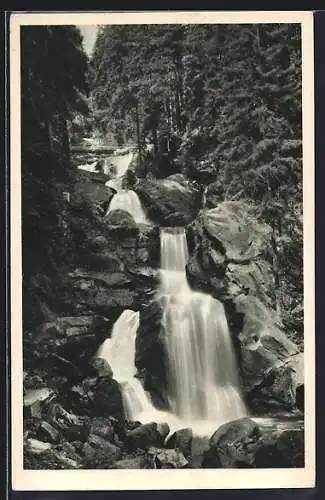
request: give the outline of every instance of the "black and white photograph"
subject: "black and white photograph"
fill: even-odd
[[[13,112],[18,111],[12,129],[11,207],[17,209],[13,218],[12,268],[21,276],[12,287],[12,368],[13,442],[19,451],[13,453],[17,479],[31,476],[33,489],[47,484],[42,475],[51,472],[52,489],[62,488],[60,473],[74,471],[75,489],[100,476],[106,489],[135,489],[139,470],[146,483],[169,489],[178,488],[178,475],[161,469],[175,469],[187,478],[182,487],[240,488],[257,477],[261,488],[284,484],[314,486],[314,420],[313,215],[307,220],[307,211],[313,211],[313,172],[312,93],[307,89],[312,57],[312,18],[308,12],[287,14],[260,12],[258,17],[215,13],[207,15],[150,16],[122,14],[107,21],[105,15],[71,15],[21,16],[14,29],[20,46],[11,49],[12,71],[20,77],[12,85]]]

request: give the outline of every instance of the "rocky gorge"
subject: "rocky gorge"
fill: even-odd
[[[135,156],[125,176],[125,183],[138,195],[150,224],[137,224],[130,212],[108,209],[116,191],[105,183],[113,177],[109,173],[78,170],[73,185],[57,185],[62,196],[60,218],[66,241],[77,251],[72,264],[51,278],[41,273],[35,275],[30,291],[37,328],[24,327],[24,450],[25,468],[39,469],[94,468],[148,469],[165,468],[304,467],[303,413],[304,409],[303,352],[287,335],[273,308],[274,280],[270,256],[270,229],[258,223],[250,207],[243,202],[220,200],[213,189],[213,181],[205,188],[178,172],[163,179],[137,177]],[[93,365],[93,359],[102,343],[111,336],[115,322],[125,310],[139,311],[139,326],[136,333],[135,356],[136,375],[158,410],[168,409],[165,337],[166,333],[162,320],[164,299],[157,293],[160,281],[160,228],[184,226],[188,244],[187,279],[193,290],[208,294],[223,304],[239,369],[240,390],[248,410],[248,415],[217,427],[213,433],[203,438],[188,427],[174,430],[167,423],[131,421],[126,418],[121,387],[111,371],[100,381]]]

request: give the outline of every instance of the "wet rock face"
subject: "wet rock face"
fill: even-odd
[[[88,315],[92,313],[109,318],[114,322],[124,309],[138,309],[148,291],[157,288],[158,278],[154,273],[159,260],[159,233],[158,228],[150,227],[135,228],[135,233],[126,233],[115,230],[111,231],[111,226],[107,227],[107,232],[100,237],[105,240],[102,248],[89,247],[87,264],[68,274],[65,278],[65,288],[70,291],[67,298],[70,302],[70,308]],[[93,238],[98,239],[98,234]]]
[[[139,181],[134,189],[138,195],[141,201],[146,208],[147,214],[150,219],[163,226],[184,226],[193,220],[199,209],[201,202],[201,191],[194,184],[190,182],[181,174],[175,174],[163,179],[158,180],[154,179],[144,179]]]
[[[157,263],[156,249],[159,244],[159,229],[154,227],[136,224],[131,214],[123,210],[113,210],[109,214],[96,212],[96,207],[86,198],[79,206],[72,205],[66,215],[72,236],[73,244],[77,246],[80,266],[90,270],[105,271],[123,271],[126,265],[153,265],[153,261]]]
[[[165,395],[167,386],[166,375],[165,357],[166,357],[164,342],[164,332],[162,327],[163,301],[159,299],[154,299],[140,310],[140,321],[136,339],[136,347],[135,364],[137,368],[142,375],[144,388],[150,392],[157,406],[167,404]]]
[[[200,213],[198,217],[187,229],[187,233],[190,255],[186,270],[189,281],[193,288],[209,293],[224,303],[229,326],[232,334],[240,365],[244,391],[248,401],[255,410],[275,407],[288,409],[296,407],[296,389],[302,382],[296,381],[297,371],[302,372],[302,362],[298,368],[291,358],[300,352],[296,345],[289,340],[279,325],[277,317],[273,309],[275,287],[271,266],[269,262],[270,242],[270,229],[266,226],[259,224],[243,202],[222,202],[217,207]]]

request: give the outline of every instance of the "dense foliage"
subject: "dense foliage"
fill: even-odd
[[[62,210],[62,195],[58,189],[59,183],[69,182],[72,177],[69,153],[69,128],[76,112],[84,113],[88,110],[85,95],[88,91],[87,80],[88,59],[83,51],[81,33],[73,26],[33,26],[21,28],[21,136],[22,210],[23,263],[24,275],[24,308],[27,308],[25,318],[29,317],[30,299],[26,296],[31,292],[30,279],[38,272],[51,273],[58,263],[62,264],[67,253],[64,243],[60,214]]]
[[[149,171],[158,177],[181,171],[205,186],[213,181],[221,200],[243,199],[253,206],[259,219],[270,224],[273,230],[272,260],[276,279],[275,301],[274,305],[288,330],[298,340],[302,339],[303,314],[302,295],[302,140],[301,111],[301,61],[300,26],[295,24],[256,24],[252,25],[169,25],[105,26],[99,29],[91,63],[91,83],[95,123],[102,132],[113,131],[119,143],[132,140],[137,144],[143,175]]]

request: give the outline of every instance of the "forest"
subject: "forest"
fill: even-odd
[[[276,277],[276,307],[283,321],[298,337],[302,335],[302,156],[300,27],[295,25],[185,26],[145,25],[140,27],[118,26],[105,26],[99,31],[90,67],[94,123],[101,132],[113,131],[118,140],[126,141],[130,139],[136,141],[140,160],[143,156],[146,142],[152,145],[152,152],[142,166],[161,178],[180,171],[204,186],[212,183],[221,200],[243,199],[252,205],[258,218],[271,225],[273,232],[273,267]]]
[[[289,340],[283,341],[290,356],[300,354],[304,348],[303,281],[303,210],[301,33],[299,24],[144,24],[99,26],[91,57],[85,54],[81,32],[74,26],[23,27],[21,31],[21,138],[23,274],[23,318],[24,370],[47,380],[40,352],[42,343],[50,350],[52,331],[39,325],[56,325],[57,318],[92,317],[86,337],[96,336],[98,346],[124,309],[140,310],[140,324],[137,341],[136,365],[140,372],[148,372],[147,385],[159,407],[164,399],[160,383],[164,378],[159,349],[148,352],[159,358],[154,368],[140,350],[145,343],[145,325],[141,326],[141,307],[151,301],[159,263],[155,227],[141,231],[126,212],[102,217],[116,191],[102,185],[111,178],[109,172],[102,170],[91,179],[77,168],[84,138],[93,138],[109,149],[127,148],[135,152],[124,181],[126,188],[136,191],[154,227],[185,226],[190,254],[186,270],[190,284],[224,303],[230,329],[238,336],[239,306],[234,297],[241,294],[257,297],[273,313],[274,323]],[[57,385],[61,376],[78,385],[85,365],[77,366],[65,342],[60,351],[53,347],[51,362]],[[131,262],[123,238],[130,238],[137,229],[136,242],[150,257]],[[257,395],[264,376],[257,383],[243,382],[249,403],[255,399],[265,406],[264,396]],[[186,193],[167,197],[160,188],[169,180],[185,186]],[[211,231],[218,206],[225,229]],[[89,275],[96,284],[96,297],[85,296]],[[94,347],[91,343],[82,349],[81,361],[85,363]],[[250,230],[249,247],[242,252],[241,241]],[[247,359],[239,346],[244,380]],[[222,246],[233,248],[223,257]],[[281,398],[271,393],[279,408]],[[208,225],[204,210],[212,214]],[[76,279],[84,282],[76,292]],[[102,290],[104,280],[109,289]],[[33,380],[27,388],[34,388]]]

